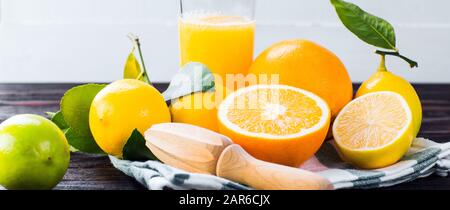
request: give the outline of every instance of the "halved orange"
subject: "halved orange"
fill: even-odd
[[[412,112],[405,99],[400,95],[394,92],[386,91],[381,91],[367,94],[357,98],[343,108],[335,120],[333,126],[333,135],[342,157],[346,160],[361,168],[378,168],[387,166],[392,164],[399,160],[408,150],[414,137],[414,132],[412,120]]]
[[[229,95],[221,104],[218,109],[219,127],[220,132],[229,137],[236,143],[240,145],[248,152],[258,159],[290,166],[297,167],[312,156],[319,149],[325,138],[329,127],[331,115],[330,110],[326,102],[318,96],[308,91],[290,86],[282,85],[256,85],[241,89]]]

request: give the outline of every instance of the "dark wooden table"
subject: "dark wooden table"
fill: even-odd
[[[112,167],[107,157],[74,153],[71,156],[71,162],[69,170],[62,181],[55,189],[70,189],[85,190],[92,189],[117,190],[115,189],[125,190],[144,189],[141,185],[129,177]],[[48,111],[55,111],[59,109],[59,101],[65,91],[78,84],[0,84],[0,122],[16,114],[30,113],[43,115]],[[419,84],[415,86],[419,94],[422,101],[424,115],[420,135],[438,142],[445,142],[450,141],[450,84]],[[450,189],[450,178],[444,178],[433,175],[429,177],[398,185],[386,189]],[[161,90],[165,88],[167,84],[157,84],[156,87]]]

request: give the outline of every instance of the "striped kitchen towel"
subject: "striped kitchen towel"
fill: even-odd
[[[450,170],[450,143],[441,144],[422,138],[417,138],[408,152],[399,162],[388,167],[374,170],[363,170],[355,168],[340,159],[332,141],[325,142],[315,156],[306,162],[301,168],[318,173],[329,180],[333,185],[335,189],[354,188],[374,188],[385,187],[411,181],[419,178],[428,176],[434,173],[440,176],[447,176]],[[169,166],[156,161],[134,162],[118,159],[110,156],[111,162],[116,168],[135,179],[149,189],[173,189],[180,190],[185,189],[208,190],[245,190],[250,188],[240,184],[216,176],[201,174],[189,173]]]

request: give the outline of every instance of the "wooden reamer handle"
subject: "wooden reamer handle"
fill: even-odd
[[[219,158],[216,169],[217,176],[232,180],[247,185],[256,189],[267,190],[319,190],[332,189],[332,186],[328,180],[315,173],[300,169],[258,160],[250,155],[239,145],[233,144],[224,150]]]

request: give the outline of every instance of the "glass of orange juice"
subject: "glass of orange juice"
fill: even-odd
[[[255,0],[180,0],[181,13],[179,19],[179,33],[180,43],[181,65],[191,62],[200,62],[206,65],[217,76],[221,76],[224,81],[227,74],[246,74],[253,60],[254,41],[255,31],[255,22],[254,18],[255,10]]]

